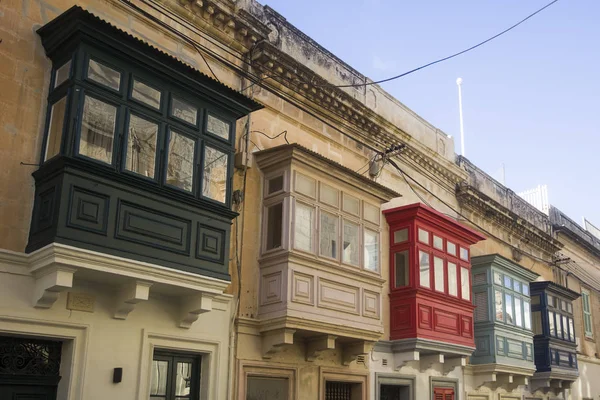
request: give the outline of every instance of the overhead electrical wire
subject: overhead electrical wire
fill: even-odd
[[[512,30],[536,15],[559,1],[560,0],[554,0],[549,3],[508,28],[493,36],[466,49],[443,58],[434,61],[398,75],[376,81],[368,82],[357,84],[333,85],[325,84],[320,86],[331,86],[339,88],[356,87],[360,87],[373,85],[387,82],[398,79],[428,67],[456,57],[473,50],[503,35]]]

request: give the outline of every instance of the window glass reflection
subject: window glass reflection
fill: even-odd
[[[430,258],[429,254],[419,250],[420,279],[420,284],[422,287],[431,288],[430,279]]]
[[[119,90],[120,86],[120,80],[121,76],[120,72],[113,69],[99,62],[94,60],[90,60],[88,66],[88,71],[87,75],[88,79],[92,80],[105,86],[115,90]]]
[[[205,148],[203,168],[202,196],[224,203],[225,203],[227,194],[227,182],[228,154],[207,146]]]
[[[113,143],[115,131],[116,115],[117,111],[116,107],[94,98],[86,95],[85,97],[79,146],[79,154],[110,164],[112,162],[113,148]]]
[[[52,105],[50,113],[50,119],[44,161],[46,161],[59,154],[62,137],[67,99],[65,96]]]
[[[187,137],[175,132],[171,132],[169,140],[167,174],[167,183],[183,190],[191,192],[193,187],[194,152],[195,150],[195,141]]]
[[[158,129],[158,125],[145,119],[132,115],[131,114],[129,122],[127,152],[125,167],[128,170],[150,178],[154,178],[155,168],[155,160]]]

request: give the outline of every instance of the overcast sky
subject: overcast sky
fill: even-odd
[[[463,77],[463,106],[467,157],[486,172],[499,179],[503,163],[506,171],[506,185],[516,192],[547,183],[550,202],[580,224],[583,216],[600,227],[600,34],[600,0],[561,0],[515,29],[469,53],[382,85],[387,91],[438,128],[455,137],[456,153],[461,151],[456,78]],[[546,4],[550,0],[302,0],[258,0],[280,12],[286,19],[357,70],[375,80],[398,74],[467,48],[500,32]]]

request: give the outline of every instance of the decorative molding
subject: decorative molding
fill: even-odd
[[[500,387],[506,388],[509,391],[515,390],[519,386],[529,384],[530,378],[535,374],[535,367],[533,363],[531,368],[522,367],[504,364],[482,364],[478,365],[468,365],[468,373],[474,376],[474,386],[479,389],[484,386],[494,390]]]
[[[488,254],[490,255],[476,256],[471,258],[471,263],[473,271],[477,268],[495,266],[499,267],[528,282],[535,281],[540,275],[498,254]]]
[[[550,227],[540,228],[538,224],[534,224],[522,217],[522,213],[516,213],[514,209],[507,208],[468,183],[469,182],[463,182],[457,186],[456,196],[460,205],[502,228],[513,236],[517,237],[526,244],[532,246],[541,251],[550,259],[554,253],[562,248],[562,243],[552,237]]]
[[[117,296],[117,304],[114,316],[115,319],[121,319],[125,320],[131,311],[132,312],[135,308],[136,304],[143,301],[147,301],[149,297],[150,288],[153,284],[150,282],[140,281],[136,280],[123,286]]]
[[[263,358],[271,358],[275,354],[282,350],[284,346],[288,345],[292,345],[294,342],[294,333],[297,331],[294,329],[283,328],[281,329],[274,330],[262,334],[262,354]]]

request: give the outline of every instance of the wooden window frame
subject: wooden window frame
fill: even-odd
[[[166,400],[175,400],[178,398],[175,394],[175,389],[172,387],[175,381],[175,366],[178,361],[188,361],[192,363],[192,377],[189,400],[200,400],[200,393],[202,356],[199,354],[182,352],[178,352],[167,350],[155,349],[153,354],[152,361],[169,361],[169,370],[167,374],[167,392],[165,396],[150,395],[148,399],[163,398]]]
[[[584,335],[586,339],[594,340],[594,332],[592,311],[591,296],[590,292],[586,289],[581,289],[582,307],[583,323],[584,331]],[[586,321],[586,315],[589,319],[589,327]]]
[[[298,383],[297,382],[298,372],[297,368],[284,365],[280,365],[274,366],[268,363],[241,363],[239,367],[238,376],[240,377],[238,385],[237,396],[237,400],[246,400],[247,392],[247,381],[248,377],[253,377],[275,378],[288,379],[288,400],[297,400]]]

